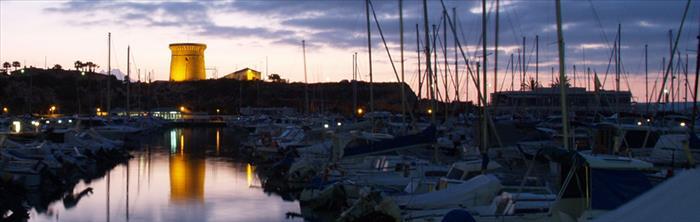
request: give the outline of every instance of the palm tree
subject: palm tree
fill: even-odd
[[[85,66],[84,63],[83,64],[80,60],[76,60],[78,61],[75,61],[74,65],[77,71],[78,71]]]
[[[21,68],[21,66],[20,62],[16,61],[13,61],[12,63],[12,67],[16,68],[15,69],[15,72],[20,66]]]
[[[53,67],[54,70],[61,70],[62,68],[63,67],[59,64],[55,64]]]
[[[6,73],[7,72],[9,71],[9,68],[11,68],[11,64],[8,62],[4,62],[2,65],[2,66]]]

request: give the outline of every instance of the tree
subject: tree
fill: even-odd
[[[9,71],[9,68],[11,68],[11,64],[8,62],[4,62],[2,65],[2,66],[6,73],[7,72]]]
[[[15,72],[20,66],[21,68],[21,66],[20,62],[16,61],[13,61],[12,63],[12,67],[14,67]]]
[[[55,64],[52,69],[57,70],[62,70],[62,66],[59,64]]]
[[[75,61],[74,65],[77,71],[78,71],[82,68],[85,67],[85,64],[79,60],[78,60],[76,61]]]
[[[272,74],[268,76],[268,79],[272,81],[273,82],[280,82],[282,81],[280,75],[278,74]]]

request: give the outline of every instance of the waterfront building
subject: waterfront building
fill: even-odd
[[[228,79],[232,79],[248,81],[257,80],[261,80],[261,72],[249,68],[246,68],[242,69],[226,75],[221,78]]]
[[[560,88],[556,87],[541,87],[533,90],[515,91],[503,91],[491,93],[492,103],[491,108],[496,109],[498,113],[527,113],[538,116],[545,116],[560,113],[561,108],[560,103]],[[584,88],[580,87],[571,87],[567,89],[567,101],[570,112],[595,112],[593,111],[614,113],[621,112],[630,112],[632,107],[631,102],[632,95],[630,91],[614,91],[606,90],[588,91]]]

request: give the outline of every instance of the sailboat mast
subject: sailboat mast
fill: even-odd
[[[486,5],[486,0],[482,0],[482,33],[483,39],[482,43],[483,69],[483,87],[482,85],[483,91],[483,102],[481,119],[482,137],[482,155],[485,155],[488,147],[488,132],[486,122],[487,124],[485,113],[486,115],[486,108],[488,103],[487,97],[488,99],[487,82],[487,54],[487,28]]]
[[[700,76],[700,34],[697,36],[698,44],[696,52],[696,62],[695,79],[695,83],[693,93],[693,108],[691,122],[691,132],[696,133],[694,132],[695,128],[695,124],[697,116],[698,109],[697,105],[698,101],[697,99],[698,93],[698,80]]]
[[[455,96],[458,103],[460,102],[460,96],[459,92],[460,86],[459,75],[458,66],[459,68],[458,53],[457,37],[455,29],[453,30],[454,44],[454,56],[455,62],[454,67],[454,82],[456,83],[455,90]],[[452,7],[453,13],[453,24],[456,24],[457,20],[456,8]]]
[[[558,46],[559,68],[559,79],[560,97],[560,101],[562,116],[562,139],[563,145],[565,150],[569,150],[568,137],[568,115],[566,97],[567,82],[566,78],[565,69],[565,52],[563,35],[562,28],[561,5],[560,0],[555,0],[556,8],[556,21]]]
[[[307,70],[306,61],[305,44],[305,40],[302,40],[303,59],[304,73],[304,78],[305,86],[304,90],[305,98],[305,106],[304,104],[305,113],[308,114],[309,112],[309,104],[308,85]]]
[[[649,102],[648,83],[648,44],[645,44],[645,49],[644,53],[645,59],[645,102],[647,103],[646,108],[646,112],[648,115],[649,111]]]
[[[432,77],[433,73],[431,67],[430,50],[430,46],[429,42],[430,42],[429,32],[428,17],[427,0],[423,0],[423,15],[424,19],[425,49],[426,64],[428,75],[427,79],[428,83],[427,84],[429,89],[428,91],[431,102],[431,104],[434,99],[434,95],[432,91]],[[432,123],[435,123],[435,112],[431,112],[431,119]]]
[[[539,37],[537,34],[535,37],[536,52],[535,53],[535,64],[536,62],[535,69],[535,85],[536,87],[539,83]]]
[[[499,15],[500,1],[496,0],[495,24],[495,35],[494,44],[495,48],[494,53],[494,77],[493,81],[494,83],[494,87],[493,92],[496,93],[498,89],[498,61],[499,31]]]
[[[399,0],[399,9],[400,31],[400,47],[401,53],[400,51],[401,69],[401,92],[402,114],[402,120],[405,128],[406,120],[406,101],[405,90],[404,67],[404,34],[403,11],[403,0]]]
[[[423,83],[421,67],[421,61],[420,44],[419,27],[418,23],[415,24],[416,30],[416,49],[418,61],[418,99],[419,101],[422,97],[422,89]]]
[[[447,11],[443,10],[443,53],[444,71],[443,69],[444,77],[443,81],[444,85],[444,108],[445,122],[447,121],[448,115],[449,104],[448,83],[448,71],[447,50]]]
[[[126,86],[126,113],[128,119],[130,116],[129,112],[130,108],[130,46],[128,46],[127,49],[127,67]]]
[[[111,111],[111,99],[110,95],[111,87],[111,32],[109,32],[108,35],[108,67],[107,86],[107,94],[106,92],[107,99],[106,103],[107,103],[107,110],[108,118]]]
[[[366,12],[367,30],[368,55],[369,67],[369,73],[370,83],[369,87],[370,91],[370,112],[374,112],[374,102],[373,83],[372,62],[372,55],[371,51],[372,47],[371,42],[371,26],[370,22],[369,5],[369,1],[371,0],[366,0],[365,3]]]

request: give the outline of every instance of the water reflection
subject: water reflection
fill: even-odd
[[[169,168],[170,176],[170,199],[175,202],[180,201],[184,201],[195,200],[200,202],[204,201],[205,163],[204,159],[189,158],[182,154],[170,155],[170,164]]]
[[[196,128],[194,129],[173,129],[145,137],[141,151],[132,152],[133,157],[127,164],[117,166],[103,177],[95,179],[88,183],[80,182],[69,192],[72,196],[66,201],[56,201],[49,205],[48,213],[30,212],[31,221],[284,221],[286,212],[299,212],[299,205],[295,202],[284,201],[281,197],[264,193],[260,188],[260,180],[255,172],[255,166],[247,163],[240,163],[224,156],[232,156],[240,137],[228,129],[218,129]]]

